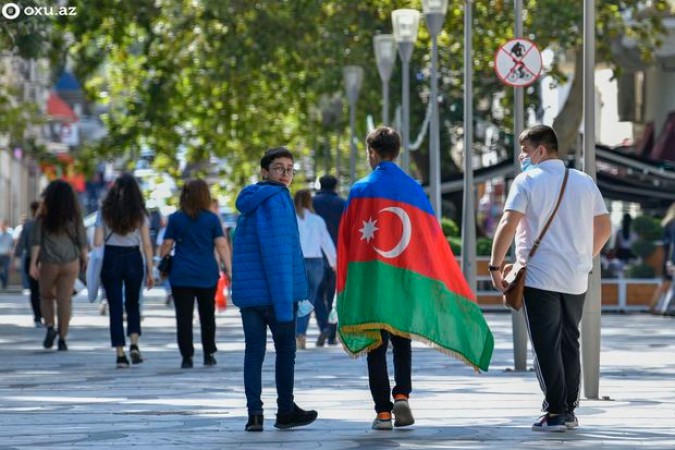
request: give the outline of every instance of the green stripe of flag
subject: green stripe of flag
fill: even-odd
[[[477,304],[448,290],[440,281],[378,261],[353,262],[348,265],[345,290],[338,295],[338,311],[340,335],[345,346],[353,355],[365,351],[377,341],[377,329],[388,329],[394,333],[434,344],[442,351],[454,354],[478,369],[487,370],[494,346],[493,336]]]

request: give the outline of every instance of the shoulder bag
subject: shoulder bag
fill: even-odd
[[[502,275],[505,288],[503,292],[503,302],[504,306],[518,312],[522,308],[524,296],[524,287],[527,265],[516,261],[514,264],[506,264],[502,271]],[[566,169],[559,195],[554,209],[542,231],[533,246],[528,255],[528,259],[533,257],[558,210],[567,184],[570,169]]]

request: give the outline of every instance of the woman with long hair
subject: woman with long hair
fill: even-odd
[[[41,311],[47,331],[43,343],[45,349],[51,348],[57,335],[59,336],[58,350],[64,351],[68,350],[66,342],[72,310],[72,295],[75,281],[80,271],[85,269],[88,262],[88,250],[86,234],[79,203],[71,186],[63,180],[54,180],[48,185],[43,194],[43,199],[34,225],[31,231],[31,253],[30,276],[39,280]],[[55,328],[55,317],[54,303],[56,303],[56,312],[58,319],[58,332]]]
[[[169,278],[176,313],[177,339],[182,359],[181,368],[192,368],[194,351],[192,326],[195,298],[197,302],[201,329],[201,340],[205,366],[214,366],[216,361],[213,355],[217,350],[215,342],[215,306],[214,302],[217,283],[219,278],[219,268],[214,254],[215,249],[224,267],[224,271],[231,279],[231,254],[225,240],[218,216],[210,211],[211,201],[208,185],[201,179],[186,181],[181,191],[178,211],[170,215],[160,251],[160,257],[168,256],[174,248],[174,253]]]
[[[300,239],[308,281],[308,299],[315,308],[315,314],[320,333],[317,342],[317,346],[322,346],[325,340],[329,336],[331,329],[328,320],[328,311],[325,305],[317,305],[319,288],[325,270],[323,255],[325,255],[330,266],[334,271],[336,266],[336,249],[323,218],[313,212],[311,190],[303,189],[295,193],[294,202]],[[300,350],[306,348],[306,337],[309,321],[309,315],[297,318],[296,345]]]
[[[129,368],[129,361],[125,354],[125,339],[123,317],[123,307],[127,316],[127,335],[130,340],[130,356],[133,364],[143,363],[143,359],[138,344],[141,333],[140,300],[143,278],[148,289],[152,288],[154,281],[152,273],[153,265],[153,254],[149,231],[149,217],[145,206],[145,202],[136,179],[131,174],[123,174],[116,179],[104,200],[97,216],[94,242],[95,246],[105,245],[101,274],[101,282],[106,293],[108,303],[111,344],[116,350],[116,368]]]

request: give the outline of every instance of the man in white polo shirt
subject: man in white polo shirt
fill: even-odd
[[[527,264],[524,297],[524,310],[535,355],[535,367],[545,398],[542,409],[546,412],[533,426],[534,431],[562,431],[579,426],[574,411],[578,404],[580,385],[579,327],[593,259],[600,251],[610,236],[611,226],[609,215],[600,192],[592,178],[580,171],[569,169],[569,178],[559,208],[533,257],[528,261],[528,254],[554,210],[566,170],[564,162],[558,157],[557,138],[553,129],[542,124],[526,129],[519,137],[521,152],[519,156],[523,172],[515,178],[504,208],[504,213],[496,230],[489,267],[493,284],[499,290],[503,290],[503,281],[500,269],[515,236],[517,261]]]

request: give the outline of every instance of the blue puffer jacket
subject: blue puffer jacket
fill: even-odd
[[[307,298],[307,281],[294,206],[288,190],[283,184],[265,181],[243,188],[236,201],[236,207],[241,213],[234,235],[233,246],[233,262],[232,299],[234,304],[240,308],[255,306],[273,305],[277,321],[285,322],[292,321],[294,314],[294,303]]]

